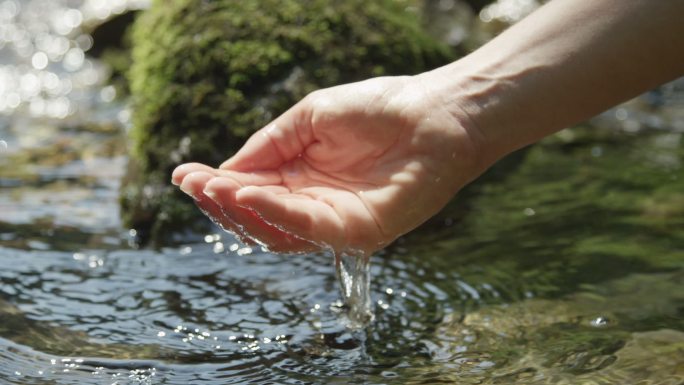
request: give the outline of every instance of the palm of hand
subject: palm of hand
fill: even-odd
[[[414,95],[407,98],[402,78],[381,78],[325,90],[312,94],[268,126],[256,133],[235,156],[216,169],[200,164],[184,164],[174,171],[173,181],[194,198],[203,211],[227,230],[236,234],[245,241],[256,241],[274,251],[302,252],[331,247],[335,251],[368,253],[383,247],[439,210],[465,181],[453,168],[467,151],[459,131],[446,131],[442,125],[452,123],[446,114],[426,110]]]

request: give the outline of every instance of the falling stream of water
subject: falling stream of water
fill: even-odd
[[[347,327],[353,330],[362,328],[372,321],[374,317],[371,309],[370,286],[370,257],[363,255],[357,255],[341,253],[335,256],[335,264],[337,277],[344,303],[347,310]]]
[[[329,265],[330,254],[282,255],[243,245],[227,234],[192,235],[159,251],[134,249],[135,231],[121,228],[118,201],[120,181],[125,175],[125,139],[117,129],[130,125],[128,108],[115,99],[114,87],[103,84],[105,69],[85,54],[93,41],[79,28],[144,0],[0,0],[0,267],[0,384],[134,384],[399,384],[438,383],[519,384],[580,383],[661,384],[682,382],[684,331],[684,232],[681,222],[684,207],[684,78],[599,116],[587,127],[568,130],[528,150],[524,157],[501,166],[507,177],[484,179],[457,200],[451,210],[387,250],[370,265],[368,257],[353,253],[334,256],[337,283]],[[498,8],[490,8],[484,15],[496,19]]]

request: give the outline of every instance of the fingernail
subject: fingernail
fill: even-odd
[[[204,191],[203,189],[203,194],[209,198],[213,200],[215,200],[217,196],[215,192],[210,190],[205,189]]]
[[[171,182],[173,185],[180,186],[183,179],[184,178],[178,176],[182,175],[182,172],[184,165],[179,165],[172,171],[171,178]],[[181,174],[177,176],[177,174]]]
[[[194,192],[188,185],[185,185],[181,184],[180,186],[180,190],[192,198],[196,200],[197,200],[197,198]]]

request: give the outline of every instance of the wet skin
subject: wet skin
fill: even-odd
[[[195,163],[181,165],[173,172],[173,182],[194,198],[201,209],[227,230],[247,241],[256,241],[273,251],[304,252],[326,248],[339,252],[367,254],[381,248],[426,220],[444,206],[457,190],[470,180],[477,169],[474,160],[476,141],[472,134],[453,114],[442,108],[414,77],[385,77],[314,92],[266,127],[255,133],[237,154],[217,168]]]
[[[200,207],[225,228],[246,240],[258,241],[274,251],[301,252],[324,248],[340,252],[368,253],[381,248],[435,214],[463,186],[503,156],[566,127],[589,118],[611,106],[684,74],[684,25],[678,18],[684,11],[684,2],[553,0],[470,55],[451,64],[417,76],[378,78],[315,92],[250,138],[242,150],[218,168],[193,163],[179,166],[173,174],[173,182],[195,198]]]

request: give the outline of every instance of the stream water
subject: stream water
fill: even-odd
[[[93,60],[74,53],[72,67],[62,65],[66,54],[49,57],[46,66],[35,50],[38,35],[65,36],[70,49],[79,48],[77,28],[63,35],[46,27],[26,27],[51,15],[71,26],[103,11],[66,14],[66,2],[0,0],[0,79],[19,79],[15,86],[0,80],[0,384],[666,384],[684,383],[684,148],[684,79],[673,82],[509,157],[461,193],[440,215],[371,258],[370,266],[344,255],[336,260],[329,254],[281,255],[242,245],[220,229],[204,234],[190,234],[159,250],[137,248],[135,232],[120,225],[117,193],[125,173],[127,108],[102,81],[106,70]],[[342,302],[345,297],[359,299],[352,314]],[[27,38],[33,50],[21,54],[17,50]],[[348,328],[372,319],[366,328]],[[52,88],[55,80],[72,88]]]
[[[343,315],[347,317],[346,326],[352,330],[357,330],[366,327],[374,319],[370,294],[370,274],[369,257],[343,254],[335,257],[335,268],[342,298],[340,303],[346,310]]]

